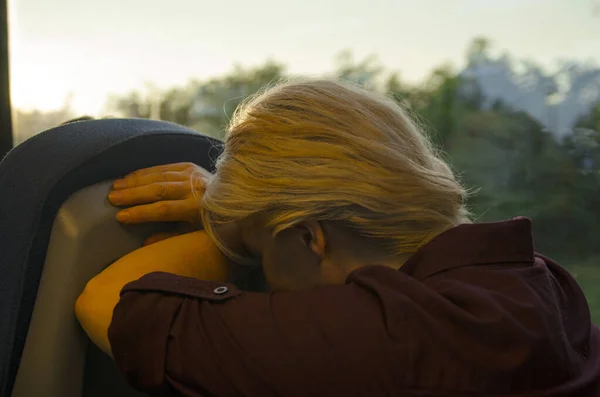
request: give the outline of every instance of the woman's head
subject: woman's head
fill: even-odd
[[[372,262],[405,258],[441,232],[467,220],[464,202],[465,192],[446,163],[437,155],[428,139],[402,108],[392,100],[349,84],[323,80],[283,83],[267,89],[244,104],[236,113],[228,129],[222,154],[217,163],[217,170],[203,197],[203,219],[208,231],[219,242],[218,224],[242,221],[246,244],[255,255],[262,257],[267,278],[274,284],[288,284],[294,281],[276,283],[276,272],[288,274],[310,274],[309,265],[293,264],[295,258],[306,260],[311,255],[322,260],[317,270],[335,279],[337,270],[346,275],[352,257]]]

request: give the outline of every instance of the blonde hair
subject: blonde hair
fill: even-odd
[[[325,80],[279,83],[266,89],[249,100],[237,110],[227,130],[223,151],[218,160],[216,173],[207,185],[203,198],[202,219],[206,229],[225,253],[239,261],[244,260],[221,243],[214,229],[215,225],[238,221],[253,214],[262,213],[275,234],[303,220],[338,221],[352,230],[385,246],[389,255],[402,255],[414,252],[442,231],[469,220],[464,202],[466,193],[449,167],[434,149],[430,141],[399,105],[391,99],[347,83]]]

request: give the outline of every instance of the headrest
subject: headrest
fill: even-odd
[[[51,230],[56,212],[70,195],[85,187],[103,181],[120,177],[134,170],[160,164],[191,161],[213,172],[214,163],[221,150],[220,142],[178,125],[165,122],[136,119],[105,119],[73,122],[57,127],[36,135],[10,151],[0,163],[0,396],[10,395],[23,349],[41,275]]]

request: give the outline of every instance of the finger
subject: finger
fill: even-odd
[[[195,194],[203,195],[206,188],[206,185],[209,179],[212,175],[208,171],[204,172],[201,171],[192,173],[190,177],[190,181]]]
[[[150,236],[144,240],[144,246],[152,244],[166,239],[180,235],[182,233],[174,232],[165,232],[161,233],[157,233]]]
[[[117,213],[117,220],[126,224],[135,224],[149,222],[192,222],[200,219],[200,215],[197,203],[190,200],[182,200],[178,201],[163,201],[134,207],[123,210]]]
[[[190,179],[189,175],[179,172],[166,171],[154,173],[137,175],[135,174],[131,174],[122,179],[115,180],[112,185],[113,189],[118,190],[143,186],[158,182],[168,182],[185,181]]]
[[[193,169],[199,166],[189,162],[179,162],[181,163],[176,163],[160,165],[141,169],[135,171],[127,175],[126,177],[133,174],[138,175],[144,175],[163,172],[178,172],[183,171],[187,169]]]
[[[190,182],[159,182],[148,185],[120,190],[114,190],[110,192],[108,197],[111,204],[119,206],[124,206],[153,203],[158,201],[173,200],[179,200],[187,198],[191,189]]]

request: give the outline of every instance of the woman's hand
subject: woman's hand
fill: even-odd
[[[206,184],[212,176],[207,170],[192,163],[177,163],[146,168],[136,171],[114,182],[109,197],[110,203],[116,206],[128,206],[129,208],[117,212],[117,219],[124,224],[135,224],[149,222],[181,222],[175,230],[153,234],[144,241],[145,246],[173,237],[194,231],[200,222],[201,199],[205,191]],[[222,240],[226,241],[231,248],[241,252],[245,252],[237,224],[230,224],[220,228]]]
[[[185,222],[191,224],[200,223],[200,204],[207,182],[212,175],[206,170],[192,163],[176,163],[138,170],[114,182],[109,197],[110,203],[116,206],[132,206],[118,212],[117,219],[121,222],[127,224],[135,224],[147,222]]]

